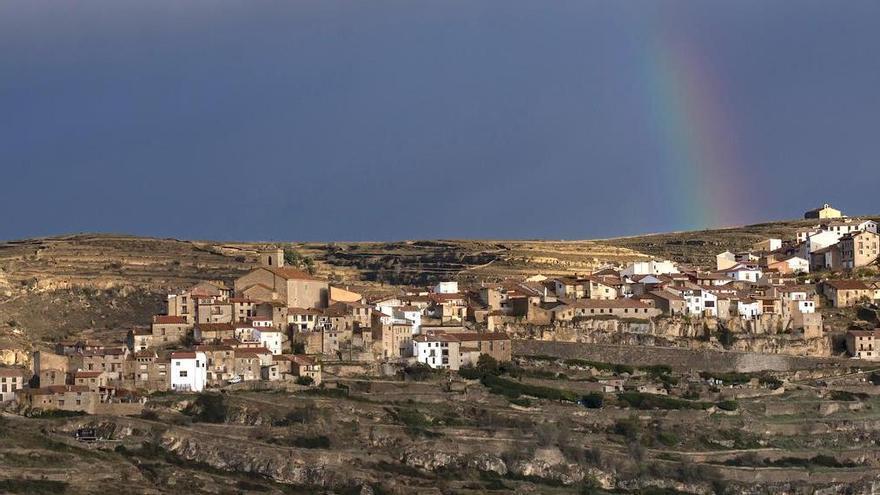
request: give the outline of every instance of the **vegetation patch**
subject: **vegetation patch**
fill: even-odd
[[[0,480],[0,493],[43,495],[49,495],[63,493],[67,493],[68,484],[60,481],[36,479],[10,479]]]
[[[502,395],[510,399],[517,399],[524,395],[541,399],[560,401],[577,402],[580,397],[577,393],[571,391],[536,385],[526,384],[491,375],[486,375],[481,380],[482,384],[488,388],[491,393]]]
[[[198,395],[195,401],[182,412],[192,417],[194,421],[208,423],[213,423],[218,424],[226,422],[228,411],[228,407],[222,394],[203,393]]]
[[[754,455],[747,454],[726,460],[720,464],[731,466],[754,467],[798,467],[809,468],[816,467],[839,468],[852,468],[860,466],[852,461],[839,461],[835,457],[821,454],[809,458],[791,457],[783,457],[776,459],[761,459]]]
[[[660,395],[635,392],[623,392],[616,395],[618,400],[626,406],[644,410],[655,409],[678,410],[684,409],[699,410],[705,410],[711,407],[711,403],[707,402],[693,401]]]

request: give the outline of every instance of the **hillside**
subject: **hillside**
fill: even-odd
[[[770,238],[780,238],[784,240],[795,240],[797,231],[816,225],[818,220],[788,220],[728,228],[681,232],[652,234],[608,239],[595,242],[611,247],[628,249],[656,257],[671,259],[675,261],[705,267],[712,267],[715,263],[715,255],[726,250],[736,251],[747,250],[757,242]],[[880,216],[867,216],[862,218],[880,221]]]
[[[207,278],[230,281],[253,267],[264,243],[191,241],[104,234],[79,234],[0,243],[0,348],[28,349],[34,344],[70,337],[107,333],[121,335],[132,326],[147,324],[151,315],[162,310],[165,293]],[[793,238],[798,229],[812,225],[815,221],[784,221],[723,229],[649,235],[591,241],[518,241],[438,240],[383,242],[309,243],[290,244],[300,254],[313,260],[317,274],[366,292],[390,290],[389,285],[427,284],[444,279],[467,281],[492,281],[540,274],[548,276],[589,272],[609,263],[623,263],[652,256],[711,267],[715,254],[726,249],[743,249],[767,237]]]

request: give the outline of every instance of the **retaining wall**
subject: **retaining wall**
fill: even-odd
[[[728,372],[791,371],[806,369],[858,366],[871,366],[867,361],[838,358],[819,358],[747,352],[690,349],[666,347],[595,344],[533,340],[513,340],[513,354],[518,356],[533,355],[544,355],[567,359],[573,358],[637,366],[663,364],[680,371],[690,370]]]

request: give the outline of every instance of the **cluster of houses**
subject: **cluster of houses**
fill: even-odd
[[[819,268],[848,272],[877,262],[880,245],[875,221],[850,219],[827,205],[805,214],[821,223],[798,234],[795,240],[768,239],[743,252],[726,251],[717,255],[715,270],[704,271],[665,260],[636,261],[625,266],[610,266],[588,274],[550,278],[543,276],[463,287],[451,280],[428,287],[406,288],[370,298],[285,264],[283,249],[272,248],[260,253],[260,265],[232,282],[206,281],[167,296],[167,312],[153,317],[149,327],[130,330],[120,342],[60,342],[52,352],[35,351],[32,370],[0,369],[0,403],[15,400],[29,408],[97,412],[116,405],[142,403],[144,394],[156,391],[201,391],[207,388],[252,381],[291,381],[301,385],[321,385],[323,363],[420,363],[438,369],[456,370],[476,364],[482,354],[503,362],[511,359],[511,338],[502,330],[511,324],[566,325],[583,320],[611,320],[645,322],[665,317],[704,318],[737,322],[745,329],[772,321],[775,328],[808,339],[823,336],[823,320],[816,306],[847,307],[880,300],[880,280],[830,278],[817,284],[807,283],[803,275]],[[851,355],[880,360],[875,344],[879,331],[859,331],[846,336]]]
[[[500,361],[511,360],[511,339],[504,333],[471,331],[464,325],[467,315],[465,299],[455,282],[444,282],[433,288],[412,290],[396,297],[369,301],[363,296],[286,265],[282,249],[271,249],[261,254],[261,265],[233,282],[231,287],[220,281],[205,281],[168,296],[166,314],[153,316],[150,327],[130,330],[120,342],[106,343],[82,341],[57,343],[53,352],[38,351],[33,354],[33,370],[0,369],[0,403],[15,400],[24,408],[102,413],[125,404],[143,405],[145,394],[157,391],[200,392],[207,388],[252,381],[291,381],[306,387],[322,384],[322,362],[420,362],[438,369],[453,369],[476,364],[481,354],[488,354]]]

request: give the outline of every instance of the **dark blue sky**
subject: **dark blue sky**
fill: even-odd
[[[852,214],[880,212],[880,55],[880,1],[774,1],[456,1],[119,1],[69,2],[5,1],[0,8],[0,165],[2,171],[0,239],[85,231],[104,231],[204,239],[279,240],[383,240],[421,238],[588,238],[692,228],[725,221],[752,222],[793,217],[826,200]]]

